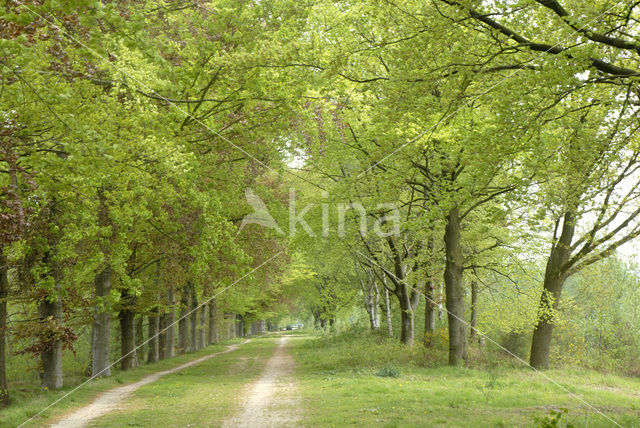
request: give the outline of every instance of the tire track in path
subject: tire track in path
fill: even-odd
[[[49,426],[52,428],[80,428],[85,427],[93,420],[105,415],[118,407],[119,404],[142,386],[152,383],[165,376],[185,369],[217,356],[231,352],[237,349],[240,345],[248,342],[250,340],[246,340],[245,342],[228,346],[226,350],[221,351],[207,355],[167,370],[157,372],[146,376],[136,382],[111,389],[100,394],[93,402],[86,406],[80,408],[65,416],[57,422]]]
[[[282,337],[275,351],[267,362],[260,378],[251,384],[246,392],[242,394],[243,404],[240,413],[223,424],[223,428],[230,428],[241,427],[245,428],[266,427],[294,427],[299,426],[300,417],[296,412],[298,408],[295,396],[295,386],[293,375],[295,364],[285,345],[288,337]]]

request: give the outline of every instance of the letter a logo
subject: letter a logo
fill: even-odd
[[[283,234],[283,232],[270,214],[266,205],[261,198],[257,195],[248,187],[245,192],[246,201],[254,210],[254,212],[245,216],[242,221],[237,233],[238,235],[247,224],[256,224],[276,230],[279,234]]]

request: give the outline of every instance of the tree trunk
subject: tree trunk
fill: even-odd
[[[242,315],[238,314],[236,314],[236,337],[243,337],[245,336],[244,327],[244,320]]]
[[[166,325],[166,314],[162,314],[158,319],[158,333],[159,331],[158,338],[158,359],[163,360],[165,359],[167,343]]]
[[[136,347],[135,340],[136,336],[135,319],[135,313],[132,308],[134,301],[134,296],[130,295],[128,290],[123,290],[121,297],[121,301],[124,306],[119,312],[120,329],[121,335],[121,359],[120,364],[122,370],[127,370],[136,367]]]
[[[368,314],[370,323],[370,328],[375,331],[379,329],[379,315],[378,311],[379,301],[379,292],[376,280],[369,268],[367,271],[367,279],[366,281],[360,278],[361,287],[363,294],[363,298],[366,310]]]
[[[99,376],[110,376],[110,341],[111,319],[111,311],[109,298],[112,286],[111,275],[111,268],[107,267],[101,273],[97,275],[94,282],[95,290],[95,297],[96,301],[95,305],[92,330],[92,344],[91,348],[92,362],[92,368],[91,373],[92,377]]]
[[[166,339],[164,357],[166,359],[173,358],[175,354],[174,355],[175,337],[175,324],[174,326],[175,318],[175,299],[173,286],[170,286],[167,291],[167,297],[169,309],[168,313],[164,314],[164,319]]]
[[[454,366],[460,364],[467,359],[467,339],[466,326],[464,320],[463,259],[461,247],[461,230],[459,212],[457,207],[452,207],[448,213],[444,237],[446,256],[446,262],[444,274],[445,291],[446,297],[445,301],[448,314],[449,348],[449,364]]]
[[[391,314],[390,302],[389,295],[389,291],[386,286],[383,287],[384,291],[384,296],[385,314],[387,329],[387,330],[389,337],[393,337],[393,332]]]
[[[147,363],[155,363],[159,361],[159,344],[158,335],[159,325],[158,308],[156,307],[152,309],[151,314],[148,318],[148,350]]]
[[[443,299],[442,299],[444,292],[444,282],[440,280],[438,287],[438,291],[436,296],[436,300],[438,303],[438,320],[442,320],[444,312],[444,308],[442,303]]]
[[[198,303],[195,288],[192,284],[190,289],[191,293],[191,299],[189,319],[190,323],[190,336],[189,351],[193,352],[198,350],[197,335],[197,309]]]
[[[190,290],[188,285],[183,288],[182,292],[179,316],[178,329],[178,355],[182,355],[187,351],[188,347],[188,323],[187,316],[189,308],[189,298]]]
[[[425,324],[423,340],[423,344],[428,347],[432,346],[433,342],[432,340],[435,331],[436,319],[437,305],[435,299],[435,287],[433,279],[427,279],[425,286],[425,313],[424,320]]]
[[[215,299],[213,299],[208,303],[209,308],[208,329],[208,335],[207,344],[210,345],[218,342],[217,333],[217,325],[216,321],[217,311],[217,304]]]
[[[470,330],[469,339],[472,343],[477,337],[477,332],[476,327],[477,329],[478,315],[477,307],[478,295],[478,288],[477,281],[473,280],[471,283],[471,311]]]
[[[63,384],[62,353],[62,342],[58,340],[48,345],[48,349],[42,352],[41,357],[42,364],[41,383],[42,389],[53,390],[61,388]],[[48,296],[39,304],[39,316],[42,321],[48,323],[49,318],[57,325],[61,324],[63,316],[59,282],[54,273],[55,289],[52,295]]]
[[[410,346],[414,345],[415,329],[415,311],[419,299],[419,295],[415,289],[411,289],[406,285],[402,284],[399,289],[398,297],[401,310],[401,343]]]
[[[203,304],[198,311],[200,316],[199,318],[198,333],[198,349],[203,349],[205,345],[205,328],[207,315],[206,312],[207,306]]]
[[[135,331],[135,338],[136,360],[136,366],[142,365],[142,361],[144,358],[144,344],[143,346],[144,340],[143,326],[144,316],[140,315],[136,318]]]
[[[575,220],[572,213],[565,213],[563,221],[563,228],[559,239],[552,247],[546,266],[543,288],[540,301],[537,324],[533,333],[530,360],[530,365],[537,369],[548,369],[550,364],[549,359],[552,335],[555,319],[555,315],[560,299],[563,286],[566,280],[566,271],[562,270],[572,254],[570,249],[575,230]]]
[[[7,302],[9,290],[8,275],[8,263],[6,258],[4,255],[2,247],[0,247],[0,407],[6,406],[10,403],[10,399],[6,374],[6,353],[7,355],[6,344],[7,314]]]

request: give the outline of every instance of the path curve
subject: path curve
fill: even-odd
[[[293,374],[295,363],[285,347],[287,337],[281,337],[278,346],[266,364],[261,376],[258,380],[251,384],[248,391],[242,395],[244,404],[240,414],[228,420],[223,424],[223,428],[242,427],[250,428],[261,427],[289,427],[298,426],[299,418],[295,411],[298,407],[295,398],[295,385],[293,381]]]
[[[89,422],[104,415],[117,408],[117,405],[139,388],[143,386],[156,381],[164,376],[177,372],[200,363],[216,356],[228,353],[234,351],[242,344],[246,344],[250,340],[246,340],[240,344],[229,345],[226,350],[207,355],[167,370],[157,372],[146,376],[136,382],[111,389],[101,394],[90,404],[78,409],[67,415],[57,422],[49,426],[53,428],[79,428],[87,426]]]

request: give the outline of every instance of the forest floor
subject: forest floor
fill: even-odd
[[[613,426],[640,427],[640,380],[574,368],[548,370],[543,375],[502,360],[475,365],[470,368],[443,367],[441,359],[433,358],[444,350],[426,350],[420,346],[409,348],[378,335],[356,335],[320,336],[289,333],[256,337],[232,352],[218,355],[139,387],[114,409],[89,423],[90,427],[155,426],[170,427],[253,426],[381,426],[386,427],[427,426],[465,427],[472,426],[572,426],[609,427]],[[90,384],[73,394],[28,426],[46,426],[72,413],[71,407],[86,406],[102,391],[114,388],[105,382],[98,386]],[[226,349],[218,344],[194,354],[147,367],[160,371]],[[17,426],[6,421],[17,421],[18,408],[27,414],[35,409],[34,403],[13,408],[10,420],[0,411],[0,426]],[[118,374],[124,384],[136,382],[151,372],[137,373]]]

